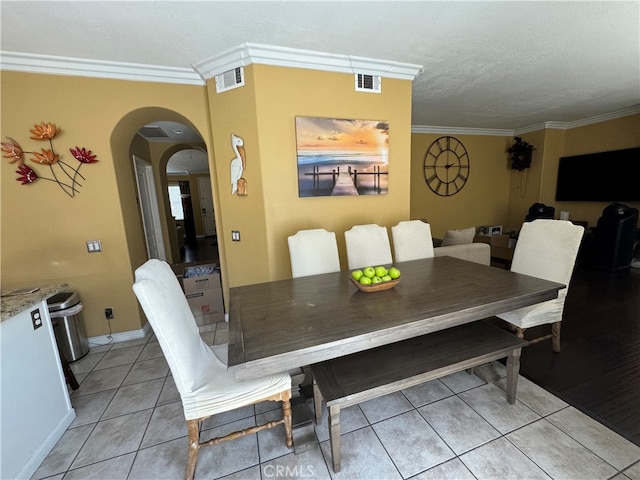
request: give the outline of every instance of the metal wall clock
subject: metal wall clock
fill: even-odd
[[[451,196],[459,192],[465,185],[469,177],[470,165],[469,156],[465,147],[459,140],[451,136],[442,136],[434,141],[429,147],[426,152],[424,160],[424,175],[425,181],[431,190],[438,195],[443,196]]]

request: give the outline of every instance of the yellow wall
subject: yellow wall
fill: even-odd
[[[65,282],[70,288],[79,292],[84,306],[84,315],[88,336],[109,334],[108,324],[104,319],[104,307],[113,307],[115,316],[111,326],[113,333],[140,329],[145,322],[132,292],[133,271],[146,257],[131,168],[130,148],[136,131],[151,120],[191,121],[205,139],[208,125],[204,87],[47,75],[1,72],[1,138],[12,137],[26,150],[40,149],[44,144],[28,139],[34,123],[51,122],[64,130],[54,140],[54,147],[68,163],[74,162],[67,148],[78,146],[89,148],[98,156],[99,163],[82,166],[81,171],[86,179],[77,195],[71,199],[54,183],[43,180],[24,186],[16,181],[15,167],[2,158],[1,274],[2,288]],[[87,253],[86,240],[101,240],[103,253]],[[27,154],[26,164],[31,165],[43,176],[49,176],[45,168],[32,164]]]
[[[545,129],[522,134],[523,140],[535,146],[531,168],[523,171],[511,170],[507,150],[513,143],[513,137],[502,137],[471,135],[452,135],[460,140],[466,147],[470,157],[471,168],[469,180],[460,192],[450,197],[439,197],[430,190],[424,181],[423,166],[425,152],[433,141],[444,134],[412,134],[411,202],[411,219],[427,219],[430,223],[434,237],[442,237],[447,230],[482,225],[502,225],[504,229],[519,230],[532,203],[539,202],[556,207],[556,219],[562,210],[570,212],[570,219],[585,221],[591,226],[595,226],[603,210],[610,202],[555,202],[555,196],[558,162],[561,157],[636,147],[640,146],[640,115],[636,114],[568,130],[554,129]],[[624,202],[629,205],[640,209],[640,202]]]
[[[561,210],[570,212],[570,219],[588,221],[589,226],[595,226],[603,210],[610,202],[555,202],[555,194],[558,164],[561,157],[601,152],[612,150],[640,147],[640,113],[608,121],[563,131],[563,142],[557,141],[553,143],[553,148],[548,149],[545,143],[545,152],[548,156],[544,169],[544,188],[541,198],[542,203],[555,206],[557,217]],[[622,202],[628,205],[640,209],[640,202]],[[615,168],[615,166],[605,166],[605,168]]]
[[[354,92],[353,75],[288,68],[253,65],[245,69],[245,87],[219,94],[210,93],[215,152],[220,176],[220,202],[225,236],[230,236],[231,230],[240,230],[242,242],[227,242],[226,256],[230,286],[291,277],[287,237],[301,229],[324,228],[337,234],[342,265],[346,266],[343,232],[356,224],[375,223],[389,227],[409,217],[411,81],[384,79],[382,94]],[[295,116],[333,117],[388,121],[390,126],[389,155],[389,191],[387,195],[354,197],[332,197],[298,198]],[[247,169],[243,175],[247,181],[249,195],[245,197],[231,196],[229,167],[233,154],[230,143],[231,132],[243,137],[247,159]]]
[[[131,162],[133,152],[164,168],[173,147],[160,151],[135,139],[135,132],[148,122],[160,120],[180,121],[197,129],[205,141],[209,160],[225,296],[231,286],[289,277],[290,273],[286,237],[301,229],[322,227],[337,232],[342,265],[346,266],[343,232],[358,223],[376,223],[389,227],[407,218],[428,218],[437,237],[449,229],[493,223],[517,229],[532,202],[541,201],[570,212],[572,219],[588,220],[593,226],[605,204],[590,202],[555,203],[554,199],[557,161],[560,156],[640,146],[640,114],[565,131],[549,130],[522,135],[536,146],[526,192],[522,198],[516,172],[509,171],[506,151],[514,139],[504,137],[456,135],[465,145],[471,157],[470,178],[463,190],[453,197],[437,197],[424,183],[422,165],[425,150],[438,135],[410,133],[411,81],[384,79],[382,94],[354,92],[352,75],[271,66],[253,65],[245,68],[246,86],[217,95],[211,82],[206,87],[6,72],[1,72],[1,138],[14,137],[28,151],[44,146],[27,138],[35,122],[54,122],[64,130],[53,142],[65,161],[71,160],[68,147],[83,146],[97,154],[99,163],[81,166],[86,179],[75,198],[69,198],[56,184],[42,180],[25,187],[16,182],[15,167],[2,158],[1,177],[1,288],[65,282],[81,294],[88,336],[109,334],[103,308],[112,306],[116,317],[110,324],[114,333],[140,329],[145,322],[131,289],[134,269],[147,259]],[[389,194],[382,196],[298,198],[295,141],[295,119],[297,115],[387,120],[390,125]],[[229,165],[234,155],[229,141],[232,132],[244,137],[247,156],[248,197],[231,196]],[[87,254],[86,240],[102,240],[103,253]],[[228,241],[231,230],[241,230],[242,242]],[[36,165],[37,171],[45,177],[46,169]],[[158,173],[159,188],[167,184]]]
[[[412,160],[411,173],[411,208],[410,215],[412,219],[425,219],[430,223],[433,237],[442,238],[447,230],[483,225],[501,225],[507,229],[508,223],[509,191],[511,179],[506,151],[512,141],[509,137],[473,135],[452,135],[465,145],[470,161],[469,178],[465,185],[457,194],[447,197],[438,196],[425,184],[423,167],[425,154],[432,142],[445,134],[425,134],[413,133],[411,140],[411,156]]]

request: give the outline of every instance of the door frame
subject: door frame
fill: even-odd
[[[158,201],[153,172],[153,166],[150,162],[133,155],[133,161],[135,174],[136,186],[138,194],[140,213],[142,218],[143,228],[147,250],[148,259],[155,258],[166,261],[166,253],[164,241],[162,234],[162,224],[160,217],[158,206]],[[146,187],[143,192],[140,187],[139,178],[142,177]],[[151,220],[151,225],[146,219],[145,210]],[[157,251],[152,251],[154,243]]]
[[[214,212],[212,187],[210,177],[199,176],[197,178],[199,199],[200,203],[200,213],[202,222],[204,236],[215,236],[216,234],[215,217]],[[211,221],[210,226],[211,230],[207,230],[207,222],[205,216],[209,216]],[[204,205],[205,198],[208,205]],[[206,195],[202,194],[206,191]]]

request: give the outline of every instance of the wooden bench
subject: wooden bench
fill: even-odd
[[[340,471],[340,410],[347,407],[457,372],[473,368],[507,356],[507,401],[511,404],[515,403],[521,349],[527,342],[493,325],[478,321],[330,360],[312,365],[316,425],[322,420],[322,399],[326,402],[329,413],[328,420],[333,467],[335,472]]]

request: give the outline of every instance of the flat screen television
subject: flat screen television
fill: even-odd
[[[558,172],[556,194],[556,201],[605,201],[609,202],[640,201],[640,147],[620,150],[560,158]]]

